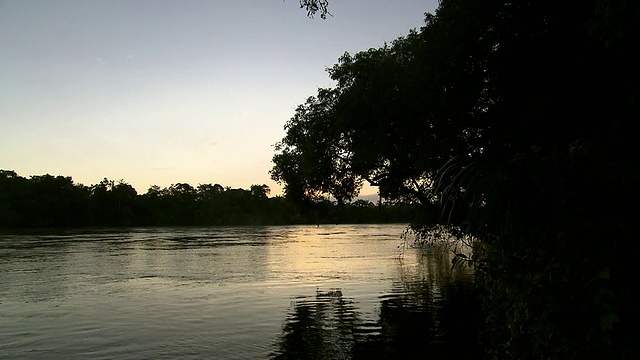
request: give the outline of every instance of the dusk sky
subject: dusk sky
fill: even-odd
[[[309,19],[296,0],[188,0],[172,1],[0,0],[0,169],[14,170],[21,176],[49,174],[71,176],[77,184],[94,185],[105,177],[115,181],[122,179],[144,194],[151,185],[166,187],[176,183],[202,184],[211,183],[248,189],[252,184],[267,184],[275,195],[282,191],[269,177],[274,144],[284,136],[283,124],[293,115],[295,108],[320,87],[333,86],[324,68],[332,66],[345,51],[351,53],[382,45],[423,25],[424,13],[435,11],[437,0],[330,0],[332,17]]]

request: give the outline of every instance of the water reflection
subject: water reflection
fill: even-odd
[[[477,334],[476,314],[479,308],[470,272],[463,269],[451,269],[451,258],[446,249],[430,248],[413,253],[417,258],[399,262],[397,276],[389,292],[379,297],[377,318],[370,319],[360,310],[357,301],[343,293],[344,289],[316,290],[315,295],[294,297],[288,316],[284,322],[281,335],[274,347],[273,359],[440,359],[462,356],[481,357]]]
[[[470,312],[469,289],[455,284],[469,280],[468,273],[450,270],[450,256],[445,252],[408,250],[400,257],[398,248],[404,225],[342,225],[239,228],[154,228],[74,230],[51,234],[0,234],[0,339],[0,359],[64,358],[69,359],[131,359],[150,358],[235,359],[294,358],[313,359],[422,357],[454,348],[456,352],[467,351],[469,342],[462,339],[469,324],[458,316]]]
[[[352,300],[345,299],[340,290],[332,290],[324,292],[318,290],[315,296],[310,298],[300,297],[294,301],[293,310],[288,316],[283,329],[283,334],[279,349],[280,353],[274,356],[274,359],[337,359],[348,358],[355,341],[356,331],[361,320],[360,316],[356,311]]]

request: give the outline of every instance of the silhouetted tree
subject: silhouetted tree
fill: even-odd
[[[117,216],[117,223],[120,225],[132,225],[138,223],[137,214],[139,213],[137,199],[137,191],[129,184],[120,179],[111,190],[116,201]]]
[[[0,170],[0,226],[25,226],[29,221],[25,218],[26,214],[26,205],[28,193],[28,180],[16,174],[16,171]]]
[[[51,227],[74,226],[197,225],[273,225],[335,222],[339,218],[346,222],[369,222],[408,221],[402,211],[388,207],[388,212],[397,216],[386,217],[374,216],[363,208],[347,206],[338,211],[336,203],[325,201],[311,212],[302,214],[296,206],[281,196],[269,197],[270,190],[267,185],[252,185],[250,190],[226,188],[218,184],[200,184],[197,188],[185,183],[178,183],[166,188],[151,186],[146,193],[139,195],[134,188],[123,180],[116,182],[105,178],[98,183],[88,187],[81,184],[74,184],[70,177],[45,175],[32,177],[28,179],[19,176],[13,171],[0,170],[0,227]]]
[[[480,280],[487,286],[489,329],[495,357],[580,358],[638,357],[637,347],[624,330],[639,318],[631,294],[638,290],[625,251],[633,245],[632,222],[639,180],[634,148],[635,127],[639,114],[640,55],[636,50],[640,44],[640,3],[597,0],[548,4],[528,0],[504,1],[442,0],[435,14],[427,14],[425,27],[382,47],[341,57],[328,73],[338,84],[332,89],[322,89],[298,108],[285,127],[287,134],[276,146],[272,178],[282,183],[288,197],[312,202],[331,195],[337,199],[356,196],[361,180],[378,186],[385,197],[419,202],[428,210],[431,204],[440,204],[439,217],[424,217],[416,229],[435,221],[462,229],[484,243],[474,254]]]

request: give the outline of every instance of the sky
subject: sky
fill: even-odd
[[[285,135],[283,127],[298,106],[321,87],[334,86],[326,71],[345,52],[353,53],[381,46],[424,24],[424,13],[436,11],[437,0],[330,0],[331,17],[310,19],[295,0],[0,0],[0,169],[13,170],[23,177],[45,174],[71,176],[75,183],[96,184],[104,178],[129,183],[141,194],[152,185],[167,187],[175,183],[212,184],[248,189],[252,184],[267,184],[276,196],[282,188],[271,180],[268,172],[272,167],[273,145]],[[375,193],[375,189],[366,187],[362,194]]]

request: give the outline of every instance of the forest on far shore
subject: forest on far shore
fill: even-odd
[[[410,221],[411,205],[402,202],[376,204],[362,199],[343,204],[338,204],[328,199],[303,206],[295,204],[281,196],[269,197],[270,190],[267,185],[252,185],[250,189],[224,187],[218,184],[201,184],[195,187],[185,183],[178,183],[166,188],[151,186],[145,194],[140,194],[129,184],[122,180],[116,182],[105,178],[97,184],[88,186],[74,183],[71,177],[46,175],[23,177],[10,170],[0,170],[0,228],[62,227],[105,226],[181,226],[267,225],[345,223],[389,223]]]

